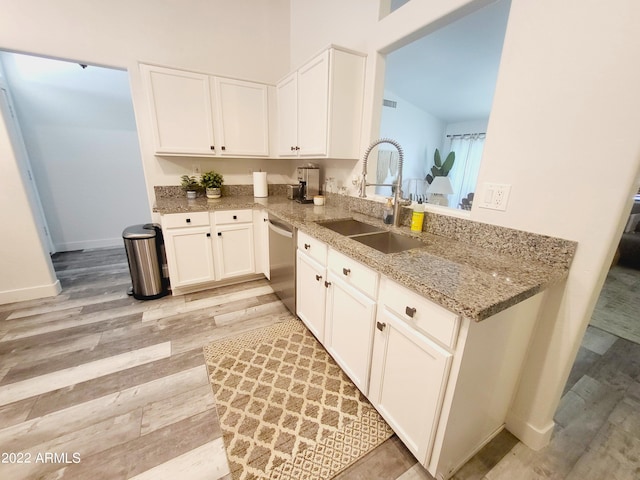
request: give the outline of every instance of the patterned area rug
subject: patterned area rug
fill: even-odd
[[[213,390],[233,480],[267,479],[280,480],[329,480],[394,434],[390,428],[319,343],[299,320],[290,320],[205,346],[204,352],[210,380]]]

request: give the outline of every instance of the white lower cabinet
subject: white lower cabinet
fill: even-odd
[[[165,246],[170,278],[172,289],[216,280],[211,244],[211,229],[209,225],[203,226],[176,228],[165,228],[164,233]]]
[[[367,395],[371,355],[373,331],[374,327],[377,302],[349,284],[333,271],[329,269],[327,277],[328,286],[327,293],[325,342],[324,346],[348,375],[354,383],[363,393]]]
[[[254,249],[256,273],[261,273],[268,279],[270,279],[269,245],[269,233],[268,212],[263,209],[253,211],[254,235]]]
[[[374,340],[369,393],[369,399],[417,459],[424,464],[431,452],[434,438],[452,358],[452,354],[435,343],[382,305],[378,312]]]
[[[211,217],[211,224],[215,226],[214,246],[217,280],[222,280],[255,273],[256,269],[254,235],[254,217],[252,209],[243,209],[239,210],[224,210],[212,212]]]
[[[321,343],[324,343],[326,293],[327,287],[325,286],[326,276],[326,267],[298,249],[297,251],[296,280],[296,308],[298,316]]]
[[[163,232],[171,286],[174,294],[185,293],[200,288],[207,288],[212,283],[268,271],[268,237],[258,235],[263,242],[259,247],[254,242],[254,220],[262,220],[263,214],[254,216],[252,208],[242,210],[223,210],[212,212],[198,212],[167,214],[162,216]]]

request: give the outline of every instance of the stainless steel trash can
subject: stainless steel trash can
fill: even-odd
[[[161,227],[156,224],[142,224],[126,227],[122,233],[132,282],[132,287],[128,293],[141,300],[148,300],[163,297],[168,293],[167,282],[163,274],[163,257],[162,252],[163,244]]]

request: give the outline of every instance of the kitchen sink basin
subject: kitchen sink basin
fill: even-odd
[[[424,243],[414,238],[386,231],[376,233],[371,233],[371,234],[353,237],[354,240],[371,247],[385,254],[396,253],[419,247],[424,246]]]
[[[343,220],[339,220],[323,222],[319,222],[320,225],[344,236],[350,236],[373,233],[376,232],[385,232],[378,227],[352,219],[345,219]]]

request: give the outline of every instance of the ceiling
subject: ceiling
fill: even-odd
[[[447,123],[488,118],[491,108],[510,4],[510,0],[499,0],[387,55],[385,83],[385,89],[439,118]]]

